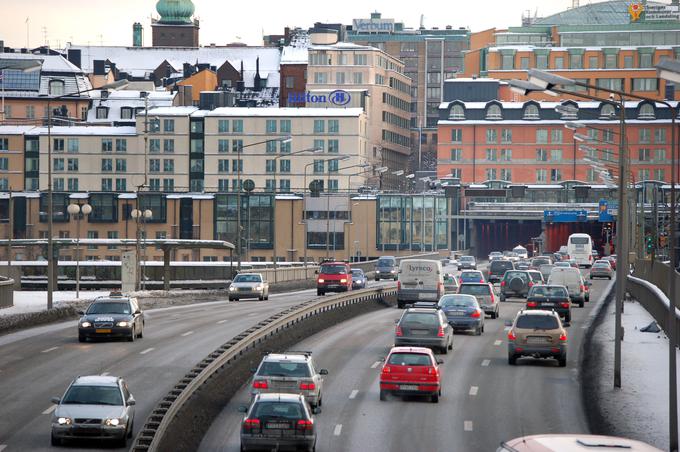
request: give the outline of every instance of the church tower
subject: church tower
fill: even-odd
[[[195,8],[191,0],[159,0],[156,5],[156,9],[161,18],[157,20],[152,20],[152,47],[199,47],[199,21],[192,18]]]

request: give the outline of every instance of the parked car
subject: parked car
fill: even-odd
[[[509,260],[497,260],[490,262],[489,266],[489,270],[488,281],[491,283],[500,282],[502,279],[506,271],[515,269],[513,262]]]
[[[228,289],[229,294],[228,297],[229,301],[237,301],[243,298],[256,298],[260,300],[268,300],[269,296],[269,284],[264,279],[261,273],[239,273],[234,278]]]
[[[571,321],[571,302],[568,291],[565,286],[547,285],[539,285],[531,288],[527,297],[526,309],[554,310],[568,323]]]
[[[367,278],[362,269],[351,269],[352,281],[352,289],[361,289],[366,288],[367,284]]]
[[[318,274],[317,281],[317,296],[322,296],[329,292],[345,292],[352,289],[352,284],[351,269],[349,264],[344,262],[325,262],[320,265],[319,269],[316,273]]]
[[[98,297],[90,304],[85,312],[78,312],[81,316],[78,322],[78,342],[84,342],[89,339],[110,338],[124,338],[130,341],[143,337],[145,321],[143,312],[140,307],[136,298],[123,295],[117,292],[111,292],[109,296]]]
[[[527,270],[513,270],[506,272],[500,284],[500,301],[503,302],[508,298],[515,297],[526,298],[528,292],[531,286],[533,286],[533,281]]]
[[[445,274],[444,275],[444,292],[447,293],[457,293],[459,284],[457,280],[454,275],[447,273]]]
[[[396,258],[392,256],[381,256],[378,260],[375,271],[375,281],[378,281],[382,279],[392,279],[396,281],[398,277],[398,266]]]
[[[458,260],[457,268],[460,270],[465,269],[471,269],[475,270],[477,269],[477,265],[476,260],[473,256],[461,256]]]
[[[421,395],[429,397],[432,403],[438,403],[441,393],[442,381],[439,366],[443,361],[435,357],[430,349],[418,347],[393,347],[386,358],[380,374],[380,401],[386,401],[389,394],[402,395]]]
[[[265,355],[253,375],[251,387],[251,395],[270,393],[286,393],[290,392],[301,394],[313,409],[317,409],[322,405],[324,376],[329,372],[325,369],[316,370],[311,352],[291,351],[282,353],[272,353]]]
[[[128,438],[132,437],[135,413],[135,399],[131,394],[125,381],[121,377],[111,376],[96,375],[92,376],[80,376],[73,380],[62,397],[53,397],[51,402],[57,405],[51,416],[51,446],[60,446],[65,440],[78,439],[94,439],[113,440],[118,447],[126,447]]]
[[[450,325],[453,327],[454,331],[465,330],[473,330],[476,336],[484,332],[484,321],[485,317],[484,312],[479,305],[476,297],[472,295],[462,294],[447,294],[442,297],[438,304],[439,309],[444,312]]]
[[[508,361],[510,365],[515,365],[518,358],[525,356],[537,358],[552,358],[557,360],[560,367],[565,367],[567,362],[567,333],[557,313],[553,311],[537,310],[521,310],[517,315],[508,333]]]
[[[273,393],[269,394],[259,394],[255,396],[249,407],[239,407],[239,411],[245,413],[241,423],[240,439],[241,443],[241,451],[258,450],[277,450],[286,449],[314,451],[317,439],[317,433],[313,417],[303,395],[286,393]]]
[[[488,261],[491,262],[498,259],[503,259],[504,257],[502,252],[496,251],[492,251],[494,252],[489,253],[488,257]]]
[[[568,290],[571,301],[579,304],[579,307],[584,307],[584,303],[589,301],[589,293],[587,288],[590,283],[583,280],[580,269],[570,268],[555,267],[552,271],[547,283],[550,285],[554,285],[565,286]]]
[[[475,282],[482,282],[480,283],[486,282],[484,276],[482,272],[478,270],[465,270],[459,275],[459,279],[460,283]]]
[[[498,318],[500,308],[495,295],[493,285],[489,283],[463,283],[459,288],[459,294],[465,294],[475,296],[480,306],[485,313],[490,315],[492,319]]]
[[[397,304],[399,308],[403,308],[407,303],[412,303],[418,301],[428,301],[436,303],[444,293],[444,284],[442,267],[439,261],[419,259],[407,259],[400,262],[397,287]]]
[[[597,260],[591,267],[589,276],[590,280],[592,280],[597,277],[598,278],[606,278],[611,280],[614,272],[609,261],[603,260]]]
[[[555,266],[556,265],[550,264],[543,264],[538,269],[541,273],[543,277],[544,281],[547,281],[552,270]]]
[[[586,452],[594,450],[624,450],[628,452],[662,452],[661,450],[636,440],[607,436],[580,434],[541,434],[535,435],[525,436],[502,442],[496,452],[534,452],[538,451],[547,452],[562,452],[566,450],[576,452]]]
[[[438,350],[444,354],[453,349],[453,328],[449,324],[445,314],[441,310],[434,308],[416,308],[409,308],[404,311],[395,328],[395,335],[394,346],[409,346],[426,347]]]

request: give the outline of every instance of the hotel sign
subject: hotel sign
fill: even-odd
[[[373,33],[389,33],[394,32],[394,19],[353,19],[353,29],[358,32]]]
[[[648,4],[645,6],[644,17],[644,22],[657,22],[680,21],[680,8],[676,5],[660,5]]]

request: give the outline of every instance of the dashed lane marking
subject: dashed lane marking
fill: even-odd
[[[227,322],[227,319],[225,319],[215,322],[218,324],[222,324]]]
[[[478,394],[478,390],[479,390],[478,386],[471,386],[469,393],[470,396],[476,396]]]
[[[349,399],[355,399],[359,391],[357,389],[353,389],[355,390],[352,390],[349,396]]]
[[[377,361],[375,362],[371,365],[372,370],[373,369],[374,369],[378,367],[381,363],[380,361]]]
[[[104,372],[99,375],[103,376],[107,376],[111,373],[109,372]]]
[[[54,404],[47,409],[42,412],[43,415],[47,415],[52,413],[57,407],[57,406],[58,405]]]
[[[473,422],[469,420],[465,420],[467,421],[464,421],[464,431],[473,431]]]
[[[502,341],[500,340],[496,340],[494,343],[495,346],[500,346],[502,343]]]
[[[181,337],[186,337],[194,333],[194,331],[190,331],[186,332],[182,334],[181,333]]]
[[[335,427],[334,432],[334,436],[340,436],[342,429],[342,424],[337,424]]]
[[[139,353],[142,355],[144,355],[154,350],[155,348],[152,347],[142,351],[142,352]]]
[[[42,351],[41,353],[48,353],[52,351],[56,350],[60,347],[54,346],[56,347],[52,347]]]
[[[7,445],[0,445],[0,452],[1,452],[7,448]]]
[[[481,364],[484,367],[488,367],[490,364],[490,360],[488,359],[484,359]]]

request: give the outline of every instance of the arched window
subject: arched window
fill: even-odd
[[[616,117],[615,107],[611,104],[603,104],[600,110],[600,119],[615,119]]]
[[[456,120],[466,119],[465,118],[465,111],[463,106],[458,104],[456,104],[451,107],[449,118],[449,119]]]
[[[534,104],[530,104],[525,107],[524,114],[524,119],[539,119],[539,111],[538,107]]]
[[[60,96],[65,94],[64,91],[64,81],[60,80],[50,80],[49,85],[49,95],[52,96]]]
[[[486,119],[502,119],[501,109],[500,106],[496,104],[492,104],[487,108]]]
[[[655,114],[653,105],[648,103],[645,103],[640,106],[639,110],[639,114],[638,118],[641,119],[653,119],[655,118]]]

